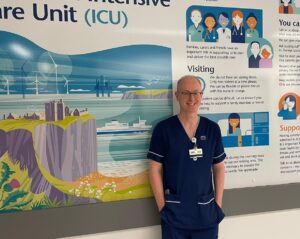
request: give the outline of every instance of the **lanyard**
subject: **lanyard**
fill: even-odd
[[[197,145],[197,138],[194,136],[192,139],[193,144],[194,142],[194,146],[193,148],[189,150],[189,155],[192,160],[193,158],[193,161],[197,161],[199,159],[197,158],[202,158],[203,156],[203,152],[202,148],[198,148]]]

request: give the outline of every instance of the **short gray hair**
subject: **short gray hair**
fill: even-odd
[[[193,75],[185,75],[183,76],[178,80],[177,85],[177,91],[179,90],[181,85],[184,80],[189,79],[193,79],[197,80],[197,81],[199,84],[202,91],[202,86],[201,82],[197,76]]]

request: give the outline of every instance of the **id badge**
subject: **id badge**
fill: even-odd
[[[197,158],[202,157],[203,157],[203,152],[202,148],[192,148],[194,149],[190,149],[189,152],[189,156],[195,160],[196,162]]]

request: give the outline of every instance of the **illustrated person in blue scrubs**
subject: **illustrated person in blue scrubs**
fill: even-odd
[[[158,123],[154,129],[151,140],[149,151],[147,156],[150,160],[149,167],[149,178],[161,218],[162,239],[214,239],[218,238],[218,225],[225,216],[221,208],[224,186],[224,160],[226,156],[224,151],[220,129],[216,123],[204,117],[198,115],[198,110],[200,106],[203,94],[201,84],[198,78],[194,76],[184,76],[177,82],[177,90],[175,94],[180,107],[180,113]]]
[[[235,113],[231,113],[228,118],[228,128],[227,135],[230,136],[237,136],[237,144],[239,147],[242,146],[242,135],[240,125],[240,118],[239,114]]]
[[[205,42],[217,42],[219,38],[218,35],[218,33],[215,28],[217,24],[216,19],[214,15],[210,13],[207,13],[204,17],[204,24],[206,28],[205,29],[203,33],[203,38]]]
[[[201,24],[202,18],[201,11],[196,9],[194,10],[192,10],[190,18],[193,23],[188,29],[188,41],[195,42],[202,42],[203,40],[202,36],[204,31],[204,29],[202,25]]]
[[[293,120],[297,118],[296,107],[296,98],[294,96],[290,95],[289,95],[284,99],[283,104],[283,105],[279,113],[278,112],[278,116],[283,117],[283,120]]]
[[[260,43],[256,41],[254,41],[250,44],[251,56],[249,57],[248,66],[250,68],[259,68],[259,63],[261,59],[261,56],[259,55],[260,51]]]
[[[245,43],[245,29],[243,21],[244,15],[241,11],[237,10],[236,10],[232,12],[232,18],[231,41],[233,43]]]

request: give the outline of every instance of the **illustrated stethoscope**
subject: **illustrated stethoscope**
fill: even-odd
[[[241,25],[240,30],[237,30],[237,28],[235,25],[232,32],[232,35],[236,35],[237,36],[238,35],[238,31],[241,31],[240,34],[242,37],[243,35],[243,27],[244,29],[243,25]]]
[[[208,30],[207,28],[206,30],[205,37],[203,38],[208,39],[210,39],[211,36],[209,35]],[[213,39],[216,39],[216,33],[214,32],[216,32],[214,28],[212,32],[213,32]]]

